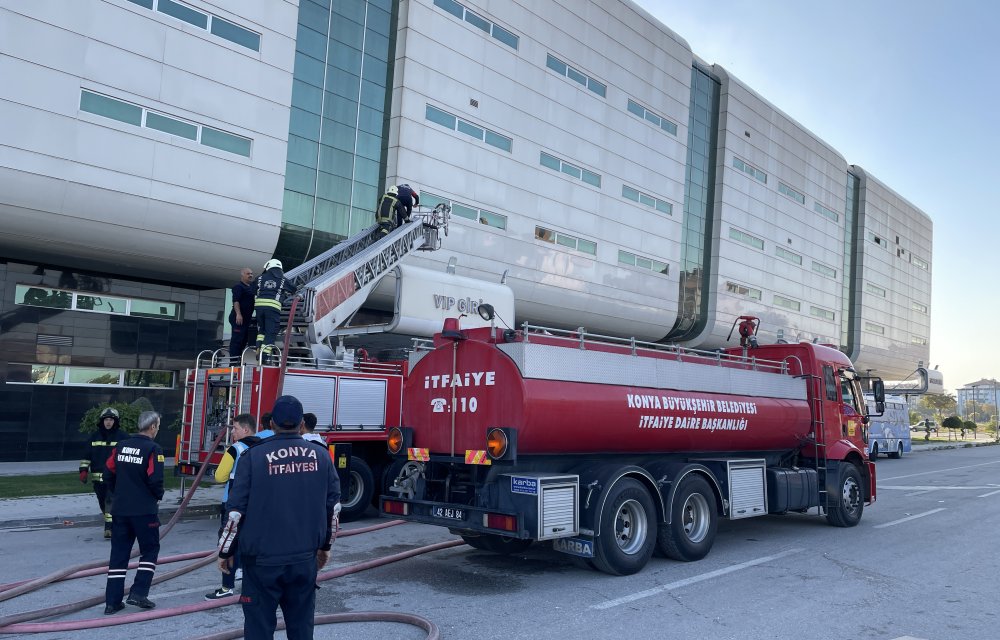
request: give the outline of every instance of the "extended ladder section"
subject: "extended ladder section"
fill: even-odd
[[[823,397],[824,390],[822,377],[817,376],[809,376],[809,394],[813,425],[813,435],[815,450],[815,465],[818,476],[819,510],[819,515],[824,515],[830,507],[826,481],[828,470],[827,439]]]
[[[288,271],[285,277],[297,288],[299,297],[294,317],[289,320],[291,301],[286,301],[282,314],[283,324],[291,332],[291,344],[301,347],[308,347],[316,358],[333,358],[332,350],[324,344],[324,339],[349,320],[361,307],[377,284],[409,253],[416,250],[433,251],[441,247],[440,231],[447,235],[450,206],[441,203],[430,212],[414,212],[411,221],[384,235],[377,224],[362,231],[303,264]]]

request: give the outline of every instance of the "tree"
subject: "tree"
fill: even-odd
[[[963,426],[961,430],[961,436],[964,440],[966,430],[971,430],[975,434],[977,430],[977,425],[975,422],[967,420],[968,421],[963,421]]]
[[[957,407],[957,401],[954,395],[948,394],[928,394],[921,397],[920,404],[922,408],[933,411],[938,422],[942,422],[941,416],[946,413],[951,413],[955,411]]]
[[[960,417],[953,415],[945,419],[942,423],[942,427],[946,428],[952,433],[956,430],[960,430],[964,436],[964,422]]]
[[[141,397],[131,403],[120,402],[104,403],[94,406],[85,413],[81,419],[79,431],[85,433],[98,429],[98,419],[105,408],[113,408],[118,411],[121,428],[129,433],[136,432],[139,416],[142,412],[154,410],[148,398]]]

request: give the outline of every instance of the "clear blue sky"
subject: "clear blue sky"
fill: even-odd
[[[852,164],[858,164],[930,216],[934,225],[930,366],[938,365],[949,391],[984,378],[1000,378],[1000,123],[996,114],[1000,106],[1000,3],[989,0],[844,0],[835,3],[816,0],[636,0],[638,4],[687,41],[694,53],[707,62],[720,64],[788,115],[837,149]]]

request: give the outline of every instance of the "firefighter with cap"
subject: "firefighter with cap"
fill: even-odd
[[[243,576],[241,603],[244,615],[244,636],[249,640],[272,639],[276,626],[276,609],[281,607],[289,640],[312,639],[317,575],[328,559],[340,512],[340,482],[329,455],[313,444],[303,440],[299,434],[303,419],[303,407],[297,398],[288,395],[277,398],[271,413],[271,425],[275,435],[253,446],[242,455],[229,495],[227,522],[220,539],[219,568],[225,573],[229,571],[237,537]]]
[[[280,327],[280,317],[283,300],[288,296],[295,293],[296,289],[285,277],[281,260],[271,259],[265,263],[263,273],[258,277],[256,287],[256,295],[254,303],[258,329],[256,344],[261,364],[274,351],[274,342]]]
[[[154,441],[160,426],[160,414],[154,411],[147,411],[140,414],[136,433],[120,441],[113,449],[107,461],[108,480],[116,494],[111,508],[114,517],[105,596],[105,615],[111,615],[123,609],[124,586],[132,547],[137,540],[140,553],[138,567],[126,603],[144,609],[151,609],[156,606],[148,597],[160,550],[158,504],[164,493],[164,455],[161,447]]]
[[[79,472],[80,481],[85,484],[90,479],[104,519],[104,539],[110,539],[112,535],[112,519],[111,506],[113,495],[104,478],[105,462],[118,441],[124,439],[125,435],[120,426],[119,412],[114,408],[106,407],[98,418],[96,431],[91,438],[85,458],[80,461]]]
[[[376,222],[379,227],[379,233],[384,236],[394,229],[404,217],[405,208],[400,200],[398,187],[392,185],[381,198],[376,211]]]
[[[397,226],[410,221],[412,210],[414,206],[419,206],[419,193],[408,184],[401,184],[396,187],[399,201],[402,206],[402,211],[397,211]]]

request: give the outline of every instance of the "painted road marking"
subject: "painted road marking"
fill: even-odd
[[[993,495],[1000,494],[1000,489],[998,489],[978,496],[976,497],[983,498],[988,497]]]
[[[997,489],[996,485],[964,486],[940,485],[885,485],[879,484],[877,488],[879,489],[926,492],[938,490],[974,490]]]
[[[937,513],[946,509],[944,508],[938,508],[922,513],[913,515],[894,521],[877,525],[872,528],[879,529],[889,527],[923,517]]]
[[[589,608],[601,610],[610,608],[669,591],[738,571],[802,552],[803,549],[795,548],[773,555],[760,558],[684,579],[668,584],[642,591],[590,606]]]
[[[879,481],[888,481],[939,473],[972,468],[989,465],[1000,464],[1000,460],[994,461],[944,469],[934,471],[930,471],[898,476],[883,478],[879,477]]]

